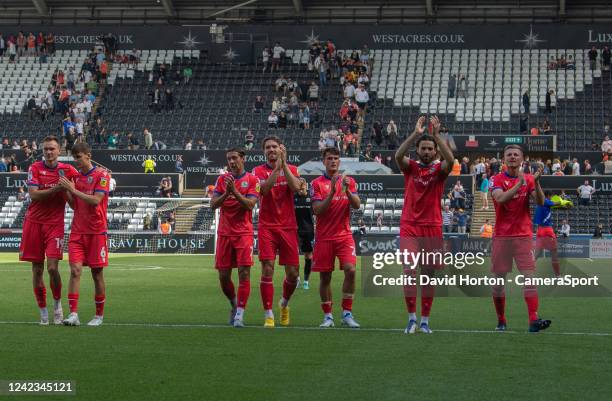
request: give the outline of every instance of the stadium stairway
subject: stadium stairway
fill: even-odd
[[[179,234],[182,233],[187,233],[191,230],[192,226],[200,207],[201,203],[197,201],[190,202],[186,201],[181,203],[175,212],[175,233]],[[188,198],[205,198],[205,191],[201,189],[188,189],[183,192],[182,196]]]
[[[487,210],[482,210],[483,203],[482,198],[479,191],[474,197],[473,202],[472,216],[470,232],[472,237],[480,237],[480,229],[488,218],[490,222],[495,227],[495,210],[493,204],[491,196],[487,194],[489,206]]]

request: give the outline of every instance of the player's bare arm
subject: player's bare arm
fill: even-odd
[[[56,193],[64,190],[63,186],[57,185],[47,189],[37,189],[31,186],[28,190],[28,192],[32,201],[41,201],[46,199]]]
[[[285,178],[290,189],[294,193],[299,192],[301,186],[300,181],[292,172],[288,166],[287,161],[287,151],[285,145],[280,145],[280,158],[282,162],[282,169],[284,173]]]
[[[64,177],[60,177],[58,184],[62,187],[68,192],[77,197],[81,199],[90,205],[95,206],[102,202],[106,194],[102,192],[96,192],[92,195],[86,194],[76,189],[74,183],[68,179]]]
[[[405,156],[409,150],[420,136],[425,132],[426,117],[422,116],[417,121],[414,131],[411,134],[400,146],[396,152],[395,157],[396,162],[401,171],[407,171],[409,167],[409,158]]]
[[[534,174],[535,190],[532,192],[531,197],[533,198],[537,205],[544,205],[545,199],[544,191],[543,191],[540,183],[540,179],[543,172],[543,168],[538,168],[537,172]]]
[[[443,158],[441,165],[441,169],[447,174],[451,173],[454,162],[454,156],[446,141],[440,134],[441,122],[437,116],[433,116],[430,120],[432,124],[433,128],[433,137],[437,145],[439,151]]]
[[[322,214],[326,212],[330,206],[333,198],[336,193],[336,184],[339,178],[337,175],[331,178],[330,191],[327,197],[322,201],[313,201],[312,203],[313,213],[317,216]]]
[[[351,193],[350,188],[350,178],[345,176],[344,175],[342,179],[343,181],[343,187],[345,194],[346,194],[350,204],[351,208],[355,209],[359,209],[361,204],[359,196],[356,194]]]

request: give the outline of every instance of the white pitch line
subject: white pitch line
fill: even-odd
[[[191,328],[214,329],[233,329],[232,326],[219,324],[180,324],[158,323],[108,323],[104,322],[103,326],[122,327],[166,328]],[[492,330],[443,329],[435,329],[434,332],[449,333],[482,334],[495,334],[499,335],[508,334],[530,334],[525,331],[520,331],[508,330],[502,333]],[[540,333],[547,335],[593,336],[598,337],[607,337],[612,336],[612,333],[584,332],[556,332],[551,330]],[[339,330],[329,329],[323,329],[316,326],[290,326],[288,327],[277,327],[274,329],[285,330],[310,331],[329,331],[336,332]],[[349,329],[347,328],[343,331],[358,332],[403,332],[404,328],[371,328]],[[38,322],[13,321],[0,321],[0,324],[9,325],[38,325]],[[260,326],[248,326],[247,324],[246,329],[261,329],[267,331],[271,329]]]

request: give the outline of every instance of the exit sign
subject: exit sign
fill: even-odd
[[[519,136],[520,137],[505,137],[504,141],[506,145],[507,144],[520,144],[523,142],[523,138]]]

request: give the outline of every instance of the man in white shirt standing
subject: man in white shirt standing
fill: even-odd
[[[359,84],[357,89],[355,92],[355,99],[361,112],[364,112],[369,100],[369,95],[363,84]]]
[[[281,47],[279,42],[276,42],[274,47],[273,48],[273,52],[272,63],[271,72],[274,72],[276,66],[276,71],[280,71],[279,70],[281,59],[282,54],[285,53],[285,48]]]
[[[572,161],[572,175],[580,175],[580,165],[577,159],[575,157]]]
[[[565,238],[569,237],[570,233],[570,226],[567,221],[566,219],[562,220],[562,224],[560,232],[561,236]]]
[[[584,184],[579,187],[578,187],[577,191],[579,196],[579,204],[584,206],[588,206],[592,197],[592,194],[596,192],[595,188],[590,185],[588,180],[585,180]]]
[[[352,83],[348,82],[347,82],[344,89],[344,97],[350,99],[351,99],[354,97],[355,93],[355,88]]]

